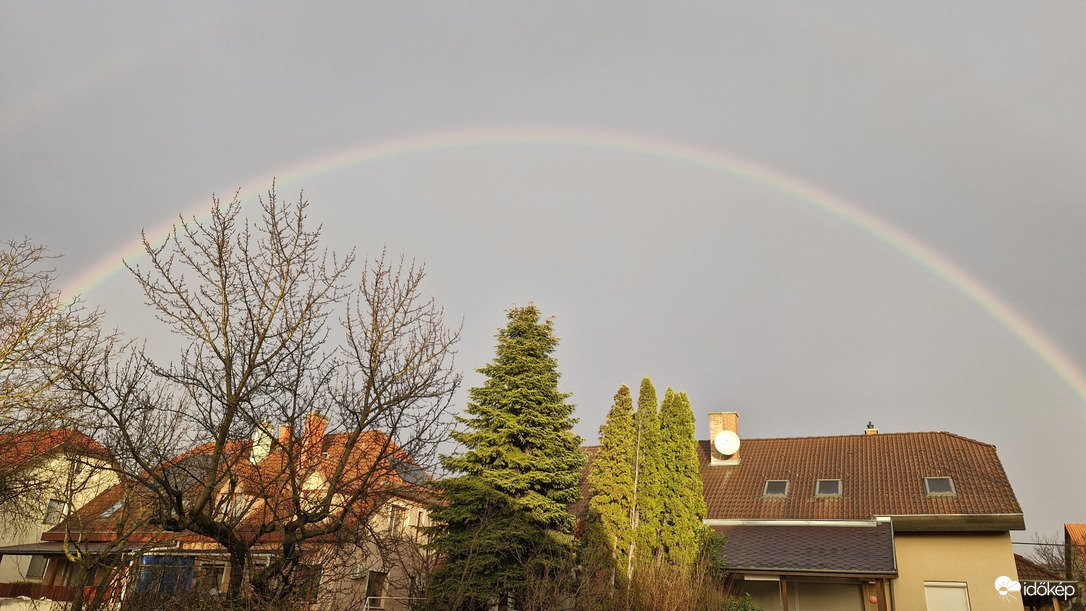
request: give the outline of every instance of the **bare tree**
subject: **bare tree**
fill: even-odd
[[[303,566],[335,542],[349,553],[383,543],[370,524],[388,500],[398,495],[425,494],[426,472],[436,464],[436,448],[449,431],[446,413],[461,377],[453,370],[453,349],[460,333],[445,326],[443,310],[420,292],[424,268],[382,256],[364,265],[357,283],[348,281],[354,253],[340,257],[321,246],[320,230],[306,227],[307,200],[281,204],[272,186],[256,222],[244,221],[237,196],[226,206],[215,198],[210,220],[183,219],[163,245],[144,240],[147,264],[130,267],[156,317],[187,343],[181,353],[168,364],[157,362],[141,347],[111,343],[102,348],[109,358],[69,372],[67,382],[80,391],[88,410],[105,424],[99,435],[117,455],[124,478],[145,489],[155,528],[193,533],[213,540],[230,554],[229,597],[284,600],[305,586]],[[258,550],[270,559],[255,567],[250,560]],[[349,546],[341,540],[346,533],[358,533]]]
[[[44,247],[25,239],[0,242],[0,458],[0,513],[10,516],[37,510],[38,499],[46,487],[55,487],[58,483],[51,473],[33,467],[35,438],[43,431],[74,425],[69,397],[59,390],[55,382],[66,368],[89,355],[92,341],[99,337],[99,311],[85,309],[78,300],[65,301],[55,284],[55,270],[48,265],[53,258]]]

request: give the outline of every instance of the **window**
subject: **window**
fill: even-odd
[[[26,574],[27,579],[39,580],[44,577],[47,561],[43,555],[34,555],[31,559]]]
[[[926,603],[928,611],[970,611],[969,596],[966,582],[934,582],[924,581]]]
[[[821,479],[816,481],[815,495],[819,497],[838,497],[842,495],[841,480],[837,479]]]
[[[48,502],[46,510],[43,519],[43,523],[46,524],[54,525],[58,523],[63,519],[65,512],[65,504],[62,500],[50,499]]]
[[[408,517],[407,508],[400,506],[394,505],[390,507],[389,522],[389,534],[394,537],[402,537],[405,531]]]
[[[204,562],[196,569],[193,590],[198,593],[205,593],[211,595],[217,595],[226,589],[224,584],[226,572],[226,563],[214,562]]]
[[[366,595],[368,608],[375,609],[382,609],[385,607],[384,602],[384,592],[387,573],[375,571],[369,571],[367,581]]]
[[[109,518],[114,516],[120,509],[124,500],[119,500],[108,508],[101,516],[103,518]]]
[[[956,494],[952,478],[948,477],[925,477],[925,491],[928,496],[955,496]]]
[[[764,489],[763,496],[768,497],[787,497],[789,489],[789,480],[767,480]]]
[[[314,565],[300,565],[296,567],[294,576],[297,587],[297,599],[312,602],[317,601],[322,570],[320,566]]]

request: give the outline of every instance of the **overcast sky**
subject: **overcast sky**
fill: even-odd
[[[281,3],[11,2],[0,4],[0,240],[28,236],[61,254],[60,280],[110,312],[112,325],[165,346],[170,340],[148,315],[130,277],[93,271],[117,265],[127,245],[180,215],[207,211],[212,192],[250,202],[278,176],[279,194],[292,198],[303,188],[330,246],[374,255],[384,247],[427,261],[427,287],[465,327],[458,361],[476,385],[507,307],[533,302],[556,322],[563,387],[578,406],[578,432],[592,444],[617,387],[646,377],[689,393],[704,438],[708,411],[738,410],[742,437],[856,434],[871,420],[883,432],[947,430],[996,445],[1026,514],[1028,532],[1055,532],[1063,522],[1086,522],[1084,391],[1063,379],[1086,366],[1086,204],[1086,36],[1086,5],[1079,3],[746,3]],[[1063,378],[1056,369],[1060,352],[1070,360]]]

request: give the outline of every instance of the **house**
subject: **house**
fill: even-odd
[[[871,425],[862,434],[820,437],[743,439],[739,436],[738,413],[710,413],[710,440],[697,443],[707,510],[706,524],[726,536],[725,551],[736,591],[750,593],[756,605],[766,610],[824,609],[865,611],[968,610],[1001,608],[1018,593],[999,591],[994,585],[999,577],[1017,578],[1009,531],[1024,529],[1023,513],[993,446],[948,432],[881,433]]]
[[[1074,610],[1086,608],[1086,524],[1078,524],[1064,524],[1065,546],[1065,560],[1066,564],[1065,571],[1066,578],[1076,583],[1076,597],[1072,600],[1075,604]]]
[[[43,580],[46,564],[41,543],[42,534],[62,521],[72,510],[80,507],[116,482],[105,449],[83,433],[72,429],[51,430],[0,435],[0,484],[14,499],[7,499],[0,521],[0,583],[23,582],[28,587]],[[6,595],[0,588],[0,596]]]
[[[320,502],[338,466],[349,470],[352,482],[367,481],[373,493],[351,506],[341,505],[347,517],[341,530],[301,543],[301,561],[294,570],[295,583],[300,583],[294,602],[316,604],[323,608],[405,609],[412,598],[418,597],[419,576],[427,572],[429,559],[423,548],[431,495],[428,476],[383,433],[363,432],[353,446],[345,433],[326,434],[327,419],[311,414],[300,436],[284,425],[273,440],[260,427],[251,439],[230,442],[223,453],[231,459],[229,477],[222,477],[209,511],[233,521],[235,533],[254,542],[247,556],[247,571],[258,571],[279,559],[285,535],[283,525],[303,506]],[[176,595],[217,596],[228,591],[233,567],[226,549],[208,537],[185,531],[172,532],[162,529],[162,502],[136,482],[126,481],[105,490],[67,520],[41,535],[41,546],[64,545],[81,552],[84,561],[78,564],[62,553],[50,553],[42,584],[61,590],[84,586],[86,595],[92,595],[90,586],[100,586],[98,595],[153,602]],[[201,446],[160,467],[183,481],[190,477],[196,490],[197,478],[207,470],[209,446]],[[345,487],[330,500],[334,507],[351,491]],[[293,495],[291,481],[301,482]]]
[[[1062,575],[1055,572],[1022,556],[1015,554],[1015,562],[1023,605],[1025,611],[1062,611],[1066,609],[1071,609],[1070,603],[1065,596],[1060,596],[1069,586],[1073,588],[1075,583],[1065,581]]]

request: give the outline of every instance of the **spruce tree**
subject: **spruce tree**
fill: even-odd
[[[589,526],[592,533],[598,524],[600,538],[589,542],[594,545],[602,545],[605,549],[605,556],[611,559],[611,582],[618,575],[625,577],[629,562],[630,547],[633,539],[631,516],[635,506],[634,476],[636,444],[635,440],[636,430],[631,393],[627,385],[622,385],[614,397],[614,402],[604,425],[600,427],[600,443],[588,476],[592,496],[589,503]],[[597,550],[589,550],[592,557],[601,557]]]
[[[661,548],[667,560],[675,565],[685,567],[692,565],[697,555],[706,511],[696,447],[694,416],[686,393],[676,393],[668,387],[660,411],[660,457],[665,470],[660,487],[661,496],[660,519]]]
[[[444,483],[446,505],[437,509],[434,516],[442,524],[436,530],[432,548],[444,555],[445,562],[432,576],[430,593],[435,607],[449,609],[485,608],[488,603],[523,600],[529,580],[566,570],[571,564],[573,518],[566,507],[578,499],[578,484],[584,461],[580,438],[572,433],[574,405],[566,402],[569,395],[558,390],[559,371],[553,353],[557,345],[551,320],[541,321],[539,311],[532,305],[507,311],[508,325],[499,331],[495,359],[479,371],[487,378],[482,386],[470,389],[466,415],[456,417],[464,428],[451,434],[466,450],[443,459],[444,468],[461,475]]]
[[[632,521],[634,525],[635,539],[630,553],[631,561],[629,574],[637,563],[651,562],[659,546],[659,525],[661,460],[659,450],[659,432],[658,403],[655,389],[649,377],[644,377],[640,387],[636,417],[635,466],[636,509],[632,514]]]

